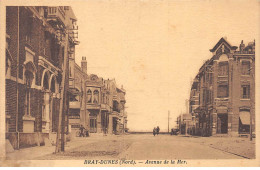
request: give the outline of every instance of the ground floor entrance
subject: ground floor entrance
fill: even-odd
[[[118,120],[117,122],[118,118],[117,117],[113,117],[113,133],[116,134],[117,132]]]
[[[218,114],[217,117],[217,133],[221,134],[225,134],[228,133],[228,114]]]
[[[102,129],[101,129],[103,133],[106,133],[104,134],[108,133],[108,129],[109,119],[109,113],[105,111],[102,111],[101,114],[101,125]]]
[[[96,118],[92,117],[91,119],[90,117],[90,133],[96,133],[97,131],[97,122]]]

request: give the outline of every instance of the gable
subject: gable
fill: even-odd
[[[210,48],[210,52],[212,52],[225,53],[225,51],[228,52],[231,50],[236,50],[237,48],[236,46],[232,46],[222,37],[215,46],[211,49]]]

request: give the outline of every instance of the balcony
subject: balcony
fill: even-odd
[[[48,7],[47,14],[47,21],[54,21],[59,23],[63,25],[65,25],[65,9],[64,11],[63,7]]]
[[[101,110],[106,111],[110,111],[110,108],[108,104],[101,104]]]
[[[117,95],[113,95],[113,100],[119,101],[118,100],[118,96]]]
[[[80,109],[80,102],[78,101],[72,101],[70,102],[69,103],[69,108],[74,109]]]
[[[95,110],[99,110],[101,108],[99,104],[87,103],[87,109]]]

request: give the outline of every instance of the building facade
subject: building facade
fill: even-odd
[[[195,134],[204,136],[219,135],[238,136],[242,134],[249,134],[250,128],[255,132],[255,42],[251,42],[246,45],[242,41],[239,47],[233,46],[224,38],[221,38],[217,44],[210,50],[213,54],[212,58],[206,61],[201,67],[192,84],[190,95],[190,104],[189,111],[191,115],[195,117]]]
[[[88,130],[89,126],[89,116],[86,111],[86,88],[87,70],[83,70],[85,69],[84,64],[88,64],[86,63],[86,59],[87,58],[83,57],[81,67],[75,63],[75,62],[74,58],[70,59],[70,63],[69,67],[70,71],[69,76],[69,116],[68,114],[69,122],[69,127],[70,131],[72,134],[72,136],[76,136],[76,132],[77,132],[81,125]]]
[[[119,134],[124,133],[127,128],[127,115],[125,111],[125,91],[122,87],[118,88],[116,84],[115,79],[111,80],[106,80],[101,77],[99,77],[95,74],[87,74],[87,62],[86,57],[82,57],[81,66],[80,68],[75,62],[75,60],[70,60],[70,95],[69,126],[72,133],[77,132],[82,124],[90,133]],[[76,134],[71,134],[74,136]]]
[[[71,7],[54,7],[42,6],[32,7],[33,6],[24,7],[10,6],[6,8],[6,99],[6,137],[15,149],[31,146],[44,144],[47,139],[54,143],[55,138],[57,131],[60,99],[60,87],[61,85],[63,61],[69,55],[73,53],[71,50],[77,44],[72,31],[74,29],[76,20]],[[68,100],[65,100],[63,111],[66,113],[68,109]],[[65,114],[64,121],[66,126],[67,118]],[[65,91],[65,99],[67,94]]]

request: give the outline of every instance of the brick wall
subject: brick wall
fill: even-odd
[[[11,80],[6,79],[6,84],[5,88],[6,92],[6,110],[6,115],[10,115],[11,119],[10,117],[9,126],[9,130],[6,130],[10,132],[15,132],[16,130],[16,119],[17,99],[16,86],[16,82],[15,82]]]

